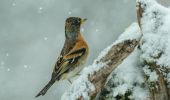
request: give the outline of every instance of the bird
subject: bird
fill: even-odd
[[[57,81],[63,80],[67,79],[68,80],[73,77],[79,74],[79,73],[83,68],[88,56],[89,52],[89,50],[88,45],[80,31],[81,27],[82,24],[87,20],[86,18],[74,17],[70,17],[66,19],[65,24],[65,41],[64,45],[56,62],[52,73],[50,81],[47,84],[35,97],[44,96],[50,87]]]

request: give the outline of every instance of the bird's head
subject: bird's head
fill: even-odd
[[[80,27],[87,19],[86,18],[82,19],[84,18],[74,17],[70,17],[66,19],[65,26],[65,32],[68,37],[75,37],[80,31]]]

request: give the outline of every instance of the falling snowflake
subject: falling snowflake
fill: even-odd
[[[84,32],[84,28],[81,28],[81,32]]]
[[[44,8],[40,7],[39,10],[42,10]]]
[[[9,53],[6,53],[7,58],[9,55]]]
[[[16,3],[14,2],[13,1],[12,6],[16,6]]]
[[[4,61],[1,61],[0,65],[1,64],[3,66],[5,64]]]
[[[47,39],[48,41],[48,37],[44,37],[45,42]]]
[[[99,32],[99,29],[94,30],[97,32]]]
[[[67,13],[70,15],[73,13],[70,11]]]
[[[24,65],[24,68],[28,68],[28,65]]]
[[[9,73],[10,69],[10,68],[8,68],[7,70]]]
[[[42,13],[43,7],[39,7],[38,9],[38,13]]]

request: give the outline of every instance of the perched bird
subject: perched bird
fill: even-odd
[[[84,19],[77,17],[70,17],[66,19],[65,26],[65,42],[62,50],[53,70],[52,77],[51,75],[51,79],[48,83],[36,96],[37,97],[41,95],[45,95],[47,91],[55,82],[56,81],[65,80],[63,79],[68,79],[68,80],[73,77],[77,75],[82,69],[88,55],[88,46],[86,42],[80,32],[80,29],[81,25],[88,19]]]

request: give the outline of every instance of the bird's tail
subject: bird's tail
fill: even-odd
[[[44,96],[48,90],[55,82],[55,80],[50,80],[48,84],[34,97],[39,97],[40,95]]]

